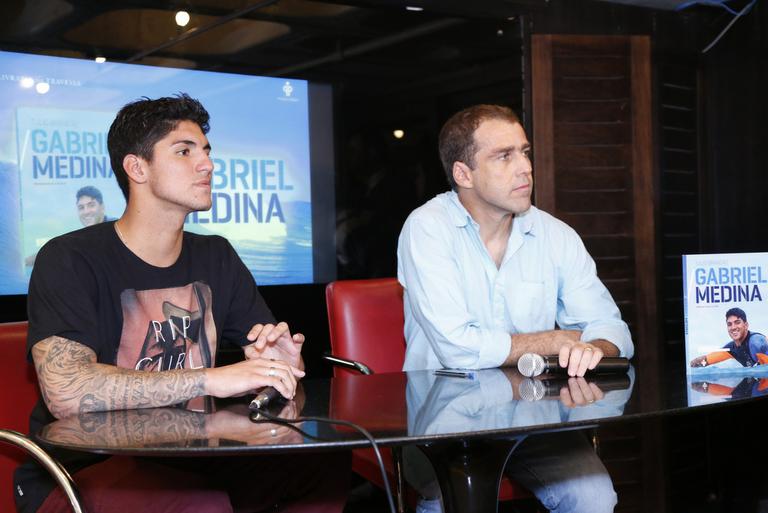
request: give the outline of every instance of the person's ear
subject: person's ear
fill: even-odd
[[[456,161],[453,165],[452,171],[453,179],[458,187],[467,188],[473,188],[473,174],[471,169],[464,162]]]
[[[123,167],[129,179],[137,183],[143,183],[147,181],[147,174],[144,165],[145,161],[135,154],[127,154],[123,160]]]

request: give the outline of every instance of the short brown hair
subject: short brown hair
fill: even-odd
[[[507,106],[481,104],[469,107],[453,115],[443,126],[439,135],[439,155],[449,183],[452,189],[456,190],[456,184],[453,178],[452,170],[454,162],[462,162],[473,168],[475,164],[474,157],[477,150],[473,134],[483,121],[491,119],[499,119],[508,121],[512,123],[521,124],[517,115]]]

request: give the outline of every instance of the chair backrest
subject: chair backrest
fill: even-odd
[[[39,396],[36,375],[33,366],[26,361],[26,350],[27,322],[15,322],[11,323],[0,323],[0,428],[10,429],[26,434],[29,427],[29,416]],[[15,511],[12,482],[13,471],[25,457],[22,451],[11,446],[3,444],[0,447],[0,511]]]
[[[392,372],[402,370],[405,354],[403,299],[403,290],[396,278],[380,278],[382,279],[342,280],[329,283],[326,288],[326,296],[330,333],[331,350],[335,355],[361,362],[367,365],[375,372]],[[351,372],[344,369],[334,368],[334,373]]]

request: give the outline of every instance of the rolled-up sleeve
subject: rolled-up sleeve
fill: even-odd
[[[635,351],[627,325],[621,318],[620,312],[610,293],[597,276],[595,263],[586,250],[579,236],[567,226],[561,245],[559,270],[557,322],[562,329],[577,329],[582,331],[581,340],[585,342],[602,339],[612,342],[619,350],[621,355],[630,359]]]

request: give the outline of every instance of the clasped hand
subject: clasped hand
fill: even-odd
[[[210,378],[206,385],[206,392],[217,397],[228,397],[252,392],[261,388],[270,386],[276,389],[285,398],[292,399],[296,393],[297,380],[305,375],[303,369],[304,365],[301,355],[301,349],[305,339],[301,333],[291,335],[287,323],[281,322],[276,325],[270,324],[255,324],[246,336],[251,343],[243,347],[246,360],[232,365],[205,370]]]

